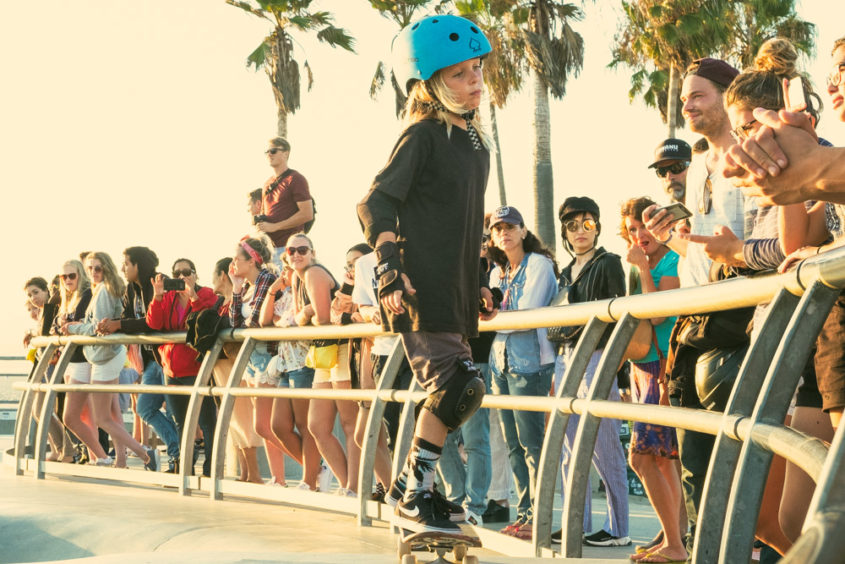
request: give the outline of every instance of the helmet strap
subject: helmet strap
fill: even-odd
[[[483,146],[479,137],[478,133],[472,123],[472,121],[475,116],[476,110],[474,109],[459,115],[466,123],[466,129],[474,150],[478,151],[482,150]],[[454,115],[458,115],[446,108],[440,101],[435,98],[434,100],[422,102],[422,105],[431,110],[447,112]]]

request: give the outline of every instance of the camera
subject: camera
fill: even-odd
[[[256,225],[260,222],[265,222],[269,221],[269,217],[268,216],[264,214],[259,214],[261,215],[257,215],[253,216],[253,224]]]
[[[182,279],[165,278],[163,281],[163,287],[165,291],[184,291],[185,287],[185,281]]]

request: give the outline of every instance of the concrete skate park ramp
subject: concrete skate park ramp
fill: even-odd
[[[58,478],[36,481],[30,476],[14,477],[11,467],[0,467],[0,562],[88,562],[155,563],[200,562],[214,564],[242,562],[290,562],[339,564],[364,562],[375,564],[396,562],[395,538],[387,523],[375,521],[372,527],[358,527],[350,515],[251,501],[224,500],[212,503],[204,496],[183,497],[157,487],[122,486],[111,481],[107,484],[95,480]],[[483,562],[498,563],[536,561],[503,556],[482,549],[475,552]],[[582,562],[622,561],[630,548],[605,550],[603,557],[576,560]]]

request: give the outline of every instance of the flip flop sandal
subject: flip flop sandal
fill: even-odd
[[[648,553],[646,557],[638,561],[647,564],[684,564],[687,562],[687,558],[679,560],[674,560],[668,557],[663,554],[658,550]],[[653,560],[653,558],[659,558],[662,560]]]

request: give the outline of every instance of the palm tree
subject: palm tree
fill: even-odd
[[[399,27],[400,31],[413,21],[418,11],[425,7],[432,0],[369,0],[371,6],[383,16],[395,22]],[[386,65],[383,61],[379,61],[371,83],[369,93],[374,100],[386,81]],[[390,70],[390,81],[394,91],[395,99],[395,112],[398,118],[405,104],[406,98],[403,88],[397,82],[392,70]]]
[[[522,32],[525,42],[525,56],[532,75],[534,86],[534,123],[535,137],[534,160],[535,212],[536,232],[543,242],[553,250],[556,242],[553,203],[553,177],[550,140],[551,136],[549,94],[558,99],[564,96],[569,78],[578,75],[583,66],[584,54],[584,42],[582,36],[573,29],[569,22],[582,20],[583,12],[573,4],[548,0],[535,0],[522,3],[520,8],[514,11],[518,23],[525,22]]]
[[[254,66],[255,70],[263,67],[270,81],[277,107],[277,134],[283,137],[287,137],[287,117],[300,107],[300,70],[298,62],[293,57],[294,40],[290,33],[293,29],[302,32],[316,31],[316,36],[319,41],[354,52],[354,38],[343,29],[333,26],[333,16],[327,11],[308,11],[313,0],[226,0],[227,3],[257,17],[267,20],[273,25],[273,30],[247,58],[247,67]],[[310,91],[313,82],[313,75],[307,60],[302,64],[307,74],[307,87]]]
[[[484,60],[484,80],[488,90],[492,133],[496,150],[496,162],[500,204],[507,205],[503,166],[496,118],[498,109],[504,108],[510,94],[521,89],[525,67],[525,41],[514,21],[514,10],[518,9],[519,0],[469,0],[455,2],[455,7],[459,15],[469,18],[476,22],[491,43],[492,51]]]
[[[799,19],[795,13],[794,0],[634,0],[622,3],[625,16],[624,26],[616,36],[611,67],[617,67],[624,64],[632,69],[630,100],[641,94],[647,106],[658,107],[663,120],[668,126],[668,136],[673,138],[675,127],[683,125],[679,110],[680,104],[678,93],[681,71],[697,57],[716,56],[728,60],[743,68],[750,66],[760,45],[770,37],[781,36],[791,40],[800,53],[811,54],[814,49],[815,26]]]

